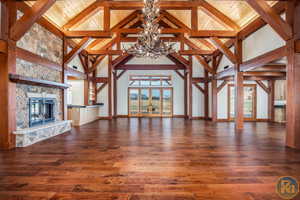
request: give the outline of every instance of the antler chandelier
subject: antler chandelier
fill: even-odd
[[[137,42],[128,49],[123,48],[125,49],[123,50],[128,53],[137,57],[149,57],[155,59],[161,56],[176,52],[173,48],[174,43],[172,44],[168,43],[164,43],[160,38],[160,34],[161,30],[159,26],[157,18],[159,15],[159,9],[157,6],[157,0],[144,0],[145,6],[143,9],[144,21],[143,27],[143,31],[140,32],[138,36]]]

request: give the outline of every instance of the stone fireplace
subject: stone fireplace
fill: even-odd
[[[31,127],[48,123],[55,121],[54,113],[55,103],[55,99],[53,98],[37,98],[33,97],[35,98],[29,98],[29,127]]]

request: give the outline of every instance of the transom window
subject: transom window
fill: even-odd
[[[132,75],[130,76],[129,85],[131,87],[168,87],[172,86],[172,80],[171,76],[163,75],[146,75],[148,76],[142,75]]]

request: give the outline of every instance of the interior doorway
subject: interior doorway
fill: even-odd
[[[169,76],[131,76],[128,91],[128,115],[131,117],[173,117],[173,91],[171,77]]]
[[[244,84],[244,119],[247,120],[251,121],[252,120],[256,120],[256,112],[257,114],[256,108],[257,96],[256,85],[254,84]],[[230,120],[234,120],[235,116],[235,88],[233,84],[229,84],[228,87],[228,119]]]

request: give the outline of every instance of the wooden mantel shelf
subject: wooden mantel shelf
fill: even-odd
[[[9,74],[9,78],[12,82],[24,84],[31,85],[47,87],[57,88],[62,89],[66,89],[70,87],[70,85],[56,82],[52,81],[38,79],[24,76],[13,74]]]

